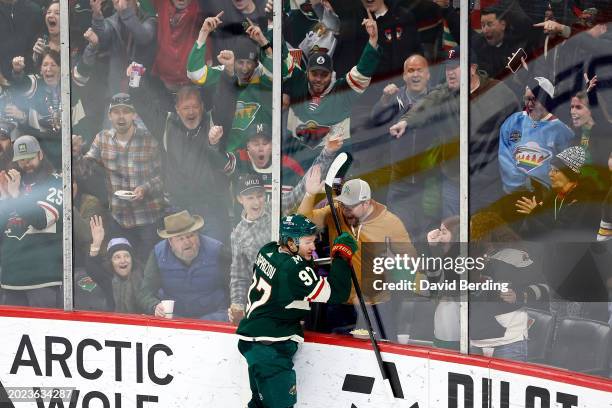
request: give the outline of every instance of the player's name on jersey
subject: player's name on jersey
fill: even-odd
[[[269,263],[267,259],[260,253],[257,258],[256,264],[259,269],[269,278],[272,279],[275,273],[276,273],[276,269],[273,265]]]

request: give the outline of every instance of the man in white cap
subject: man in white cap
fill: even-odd
[[[361,179],[353,179],[348,181],[343,185],[341,194],[336,197],[336,207],[342,231],[351,234],[358,244],[358,249],[353,258],[353,264],[356,275],[368,304],[379,304],[386,309],[390,305],[388,292],[374,290],[373,285],[374,275],[362,270],[362,243],[381,243],[390,242],[393,249],[398,253],[406,253],[412,256],[416,255],[411,239],[401,220],[384,206],[371,198],[371,189],[367,182]],[[338,235],[335,228],[330,206],[328,205],[320,209],[314,209],[315,197],[319,192],[320,186],[312,185],[307,185],[307,192],[297,212],[309,218],[320,228],[327,227],[330,245]],[[394,322],[395,312],[390,308],[382,312],[384,328],[379,328],[378,333],[386,332],[386,337],[391,340],[395,340],[396,327]],[[357,302],[356,294],[353,288],[348,303],[354,304]],[[347,312],[352,313],[352,309]]]
[[[14,141],[13,148],[13,161],[19,168],[9,170],[0,184],[0,194],[2,198],[2,209],[0,213],[0,223],[3,233],[2,243],[0,247],[1,286],[4,291],[3,304],[52,308],[61,306],[62,264],[62,208],[63,200],[62,179],[60,175],[56,174],[51,164],[46,158],[36,138],[25,134]]]

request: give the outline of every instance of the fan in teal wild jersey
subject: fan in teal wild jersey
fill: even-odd
[[[36,137],[24,135],[15,140],[13,147],[13,161],[16,167],[9,170],[5,176],[5,184],[0,185],[0,195],[2,202],[0,209],[0,224],[3,232],[0,247],[0,284],[3,291],[5,304],[36,307],[56,308],[61,306],[62,265],[63,198],[62,177],[56,173]]]
[[[290,215],[281,220],[280,242],[270,242],[259,251],[253,269],[253,283],[249,289],[246,316],[240,323],[237,332],[239,339],[238,348],[247,361],[252,397],[248,408],[290,408],[297,402],[296,377],[292,360],[299,343],[303,341],[303,331],[300,323],[308,314],[310,302],[344,303],[350,294],[351,284],[350,265],[353,253],[357,250],[357,243],[349,234],[343,233],[334,242],[331,253],[332,259],[331,269],[328,277],[321,277],[315,272],[312,254],[314,250],[317,229],[314,223],[302,215]]]
[[[258,26],[252,25],[245,30],[245,35],[236,36],[233,40],[231,50],[225,50],[221,52],[231,51],[235,54],[237,85],[236,83],[237,100],[236,109],[231,130],[228,134],[225,147],[228,152],[244,147],[251,127],[261,123],[272,123],[272,77],[273,67],[272,56],[271,31],[264,32]],[[222,65],[210,66],[206,64],[206,42],[209,35],[222,23],[222,14],[215,17],[209,17],[204,21],[199,36],[194,45],[188,59],[187,70],[187,76],[196,84],[205,88],[216,86],[224,69]],[[285,46],[281,44],[283,57],[281,69],[283,78],[289,76],[293,69],[294,63]]]

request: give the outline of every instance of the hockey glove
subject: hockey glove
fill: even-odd
[[[331,258],[340,257],[344,259],[350,263],[353,255],[358,249],[357,242],[349,233],[345,232],[340,235],[334,240],[331,252]]]

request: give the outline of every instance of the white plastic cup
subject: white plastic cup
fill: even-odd
[[[402,344],[408,344],[410,337],[410,335],[408,334],[398,334],[397,337],[399,343]]]
[[[162,305],[164,312],[165,318],[171,319],[173,316],[174,305],[175,301],[173,300],[162,300]]]

